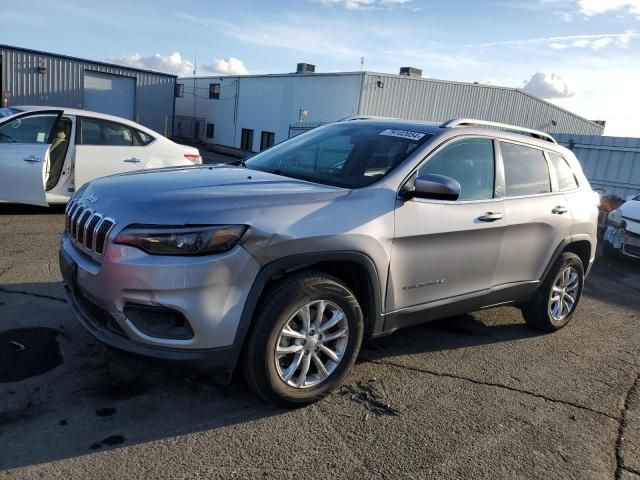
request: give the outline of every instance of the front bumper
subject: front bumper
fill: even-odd
[[[117,349],[156,358],[199,362],[208,361],[214,367],[226,368],[226,362],[233,362],[234,342],[248,293],[259,270],[259,265],[248,252],[238,245],[224,254],[199,257],[169,257],[151,256],[133,247],[111,244],[107,248],[102,263],[98,263],[75,247],[67,235],[63,234],[60,247],[60,262],[70,306],[82,325],[98,340]],[[193,332],[193,337],[188,339],[157,338],[143,333],[124,313],[124,307],[131,304],[166,307],[181,313],[188,322]]]

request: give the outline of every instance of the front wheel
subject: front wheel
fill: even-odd
[[[523,315],[526,322],[532,327],[542,331],[551,332],[558,330],[566,325],[572,318],[581,297],[584,279],[584,273],[582,261],[577,255],[569,252],[563,252],[556,262],[534,297],[523,309]]]
[[[244,366],[245,377],[250,387],[268,402],[284,405],[300,405],[317,401],[342,383],[355,361],[362,341],[363,331],[363,317],[357,299],[345,284],[333,277],[320,272],[305,272],[286,279],[261,302],[255,324],[246,348]]]

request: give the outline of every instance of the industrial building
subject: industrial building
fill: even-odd
[[[57,107],[80,108],[114,115],[130,119],[168,136],[172,135],[176,75],[144,70],[4,45],[0,45],[0,78],[1,106],[24,105],[39,105]]]
[[[398,75],[368,72],[316,73],[313,65],[299,63],[296,73],[284,74],[200,77],[178,79],[176,91],[176,115],[174,123],[174,135],[208,143],[254,151],[259,151],[314,126],[351,116],[379,116],[438,122],[457,117],[469,117],[517,125],[541,130],[552,134],[563,133],[590,135],[602,135],[605,127],[517,89],[487,85],[437,80],[422,77],[419,69],[403,67]]]

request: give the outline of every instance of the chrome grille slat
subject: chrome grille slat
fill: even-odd
[[[65,213],[65,230],[75,245],[80,248],[100,256],[104,254],[108,234],[116,223],[114,219],[106,217],[101,213],[97,212],[77,201],[72,200],[67,206]]]

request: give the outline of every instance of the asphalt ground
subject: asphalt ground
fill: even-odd
[[[238,380],[223,388],[201,374],[124,355],[101,346],[76,323],[64,298],[57,262],[58,237],[63,227],[63,211],[0,205],[0,479],[288,478],[312,478],[591,479],[640,479],[640,264],[599,258],[586,284],[585,293],[573,321],[562,331],[547,336],[527,328],[518,309],[502,308],[465,315],[407,329],[366,345],[344,387],[315,405],[293,410],[276,409],[260,401]]]

